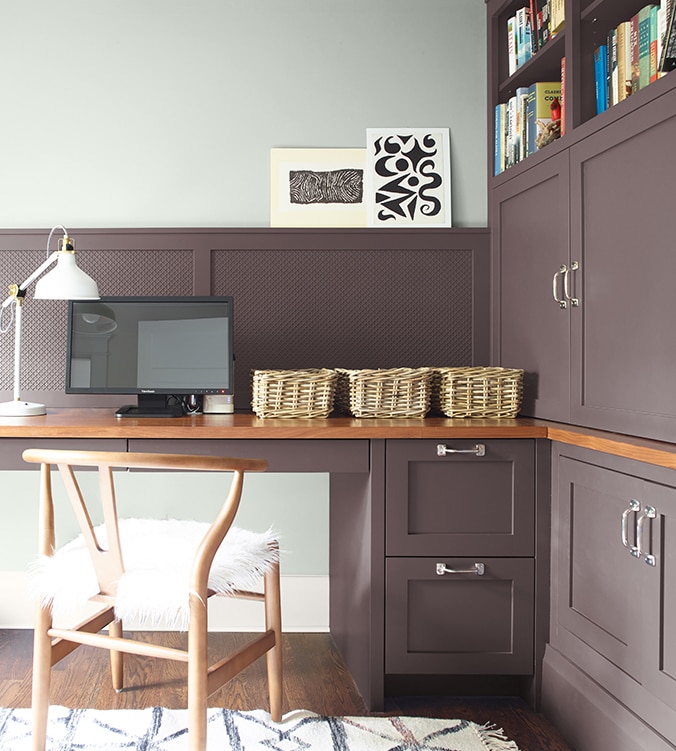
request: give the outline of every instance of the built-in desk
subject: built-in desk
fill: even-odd
[[[367,704],[374,709],[381,708],[385,691],[385,587],[386,569],[385,502],[388,441],[420,439],[444,444],[456,440],[464,446],[495,439],[529,439],[536,448],[534,490],[541,512],[535,522],[535,557],[547,571],[549,482],[547,438],[676,468],[676,450],[670,445],[590,431],[528,418],[509,420],[427,418],[423,419],[354,419],[342,416],[325,419],[259,419],[250,414],[189,416],[178,418],[116,418],[109,409],[55,409],[40,417],[0,419],[0,469],[28,469],[20,454],[28,446],[48,446],[106,450],[188,452],[265,458],[273,472],[330,472],[330,629]],[[536,667],[546,639],[546,623],[536,625]],[[547,599],[547,577],[542,575],[536,586],[537,599]]]

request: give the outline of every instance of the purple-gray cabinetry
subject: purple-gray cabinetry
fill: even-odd
[[[385,670],[387,674],[532,675],[534,670],[535,490],[535,442],[530,440],[448,441],[398,440],[386,442],[386,543]]]
[[[569,741],[581,751],[612,748],[616,751],[663,751],[676,748],[676,472],[576,447],[554,444],[552,463],[553,508],[551,636],[544,663],[543,703],[546,713],[557,722]]]

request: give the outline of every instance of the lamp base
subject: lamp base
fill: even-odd
[[[43,404],[23,401],[21,400],[14,400],[8,402],[0,403],[0,416],[5,417],[23,417],[43,415],[46,414],[46,406]]]

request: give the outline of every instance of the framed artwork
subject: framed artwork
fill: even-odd
[[[368,226],[385,226],[452,227],[450,161],[450,131],[446,128],[406,128],[382,129],[368,128],[367,133],[367,154]]]
[[[274,148],[271,152],[271,207],[270,218],[272,227],[367,227],[367,211],[365,185],[366,161],[366,150],[346,148],[312,149]]]

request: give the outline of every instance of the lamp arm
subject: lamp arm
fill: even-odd
[[[58,251],[54,251],[23,283],[17,286],[13,284],[11,288],[16,286],[16,292],[11,293],[5,300],[1,306],[4,308],[11,304],[18,297],[23,297],[19,293],[24,291],[34,281],[52,264],[58,259]]]

